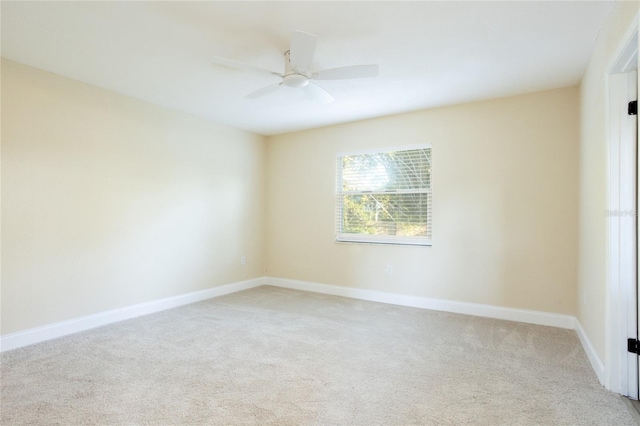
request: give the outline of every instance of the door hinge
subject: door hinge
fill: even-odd
[[[628,352],[634,353],[640,355],[640,343],[637,339],[629,338],[628,341]]]
[[[637,101],[638,100],[629,102],[628,107],[628,115],[637,115]]]

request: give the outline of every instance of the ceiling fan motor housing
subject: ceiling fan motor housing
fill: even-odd
[[[309,79],[304,75],[294,73],[283,76],[284,85],[294,88],[301,88],[307,86],[309,83]]]

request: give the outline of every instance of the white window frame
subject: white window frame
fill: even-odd
[[[423,246],[432,246],[432,237],[408,237],[385,235],[357,234],[340,232],[342,229],[342,201],[344,193],[342,189],[342,170],[341,159],[346,156],[413,150],[422,149],[430,149],[432,152],[432,145],[428,143],[426,144],[412,145],[345,152],[339,152],[336,156],[336,211],[335,240],[339,243],[356,243],[381,244]],[[430,182],[430,188],[425,190],[411,190],[381,191],[380,193],[396,194],[401,193],[430,193],[433,201],[433,167],[431,167]],[[427,221],[433,224],[433,208],[431,208],[431,216]],[[362,194],[372,193],[364,191]]]

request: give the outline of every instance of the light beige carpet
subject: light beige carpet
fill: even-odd
[[[219,425],[635,425],[622,400],[600,386],[573,331],[374,303],[269,287],[259,288],[116,324],[2,354],[1,401],[1,424],[41,424],[168,425],[174,424]]]

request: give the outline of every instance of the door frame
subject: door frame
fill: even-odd
[[[627,115],[626,106],[630,100],[629,87],[630,73],[638,68],[638,33],[640,16],[636,16],[631,27],[627,32],[609,68],[606,84],[607,88],[608,166],[607,223],[607,273],[608,277],[606,312],[606,349],[604,386],[608,389],[637,400],[639,396],[638,391],[638,356],[627,351],[627,338],[638,338],[638,313],[637,270],[638,260],[636,231],[637,203],[637,183],[638,171],[636,166],[637,156],[635,138],[629,138],[622,117]],[[636,75],[636,100],[637,98],[637,73]]]

